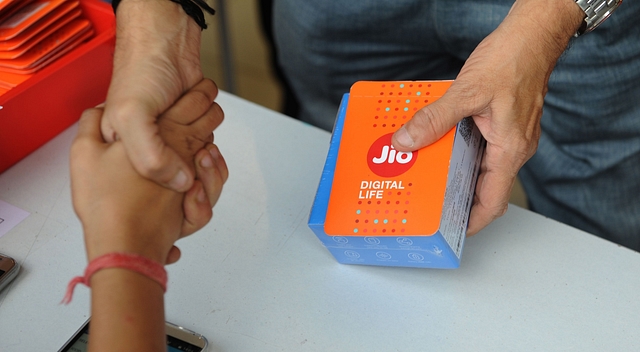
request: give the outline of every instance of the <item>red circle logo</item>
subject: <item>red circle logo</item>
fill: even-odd
[[[389,133],[377,139],[371,146],[367,154],[367,163],[371,171],[377,175],[383,177],[393,177],[401,175],[410,169],[418,158],[418,151],[410,152],[401,152],[394,149],[391,142],[393,133]]]

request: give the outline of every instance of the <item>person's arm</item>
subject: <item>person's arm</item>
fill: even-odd
[[[101,128],[105,141],[121,140],[134,167],[142,175],[166,187],[179,191],[187,191],[193,183],[194,171],[158,133],[157,118],[179,98],[183,93],[201,80],[200,51],[201,29],[195,21],[185,13],[180,5],[169,0],[121,0],[116,15],[117,30],[113,74],[107,97]]]
[[[91,280],[92,289],[91,300],[91,313],[92,317],[90,328],[89,351],[166,351],[166,346],[163,291],[158,283],[144,276],[125,269],[105,269],[94,274]]]
[[[216,146],[211,143],[212,135],[202,132],[216,127],[219,123],[217,107],[207,103],[214,87],[212,82],[203,81],[184,96],[162,116],[159,123],[161,132],[169,131],[172,138],[169,143],[185,158],[193,160],[198,178],[191,189],[185,194],[172,191],[142,177],[134,170],[120,141],[105,143],[100,132],[102,109],[91,109],[86,111],[80,121],[78,134],[71,148],[71,175],[73,205],[83,225],[87,256],[90,261],[109,253],[125,253],[139,255],[162,265],[177,261],[180,254],[174,242],[181,237],[191,234],[205,225],[212,216],[211,207],[217,200],[228,174],[225,162]],[[154,280],[139,273],[120,268],[108,268],[97,271],[91,278],[92,317],[89,347],[91,351],[111,350],[124,351],[166,351],[164,329],[163,288]]]
[[[487,147],[483,159],[476,189],[476,194],[469,221],[467,235],[473,235],[506,212],[510,193],[520,168],[535,152],[541,132],[540,120],[549,77],[558,59],[581,24],[585,14],[572,0],[517,0],[500,26],[480,43],[465,63],[457,78],[443,97],[421,110],[402,128],[394,134],[393,143],[396,149],[403,151],[415,150],[428,145],[439,139],[464,117],[471,116],[487,141]]]

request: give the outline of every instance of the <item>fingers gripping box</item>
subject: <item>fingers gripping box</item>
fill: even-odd
[[[321,241],[340,263],[349,264],[435,268],[457,268],[460,262],[471,205],[485,142],[471,118],[465,118],[436,143],[414,152],[399,152],[390,144],[393,133],[412,117],[416,111],[442,97],[452,81],[400,81],[396,82],[357,82],[343,98],[334,129],[327,158],[311,212],[308,224]]]

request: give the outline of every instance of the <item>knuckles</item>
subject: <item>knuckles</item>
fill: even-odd
[[[137,171],[143,176],[147,178],[155,179],[161,176],[162,171],[164,171],[166,164],[165,160],[161,157],[160,153],[149,153],[141,159],[140,167]],[[161,179],[162,182],[169,182],[171,179]]]

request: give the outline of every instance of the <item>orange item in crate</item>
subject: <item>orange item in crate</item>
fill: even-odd
[[[18,35],[29,28],[41,19],[45,17],[57,8],[64,4],[64,0],[52,0],[50,1],[40,0],[24,7],[7,19],[0,23],[0,40],[8,40]]]
[[[39,43],[51,36],[51,34],[55,32],[69,23],[73,20],[81,16],[81,10],[77,9],[73,10],[72,7],[70,12],[62,13],[59,18],[55,16],[47,17],[47,21],[43,21],[32,27],[18,36],[6,41],[0,41],[0,59],[11,59],[16,58],[25,53]],[[49,19],[56,19],[50,22]],[[73,6],[73,3],[68,4]]]
[[[72,43],[75,43],[77,38],[83,37],[87,39],[86,33],[92,34],[91,29],[91,24],[86,19],[76,19],[50,34],[34,47],[21,54],[15,58],[9,58],[5,59],[0,52],[0,70],[10,69],[11,70],[28,70],[37,65]]]
[[[115,40],[115,18],[111,6],[107,3],[97,0],[80,0],[83,17],[90,21],[95,32],[93,38],[81,44],[61,58],[34,74],[11,90],[0,96],[0,172],[5,170],[35,150],[78,120],[83,110],[104,102],[110,81]]]
[[[0,71],[0,87],[5,88],[7,91],[17,86],[31,77],[33,75],[27,74],[19,74]],[[0,97],[4,92],[0,92]]]
[[[9,18],[14,14],[24,7],[30,3],[34,2],[36,0],[4,0],[0,5],[0,23],[3,22]]]

